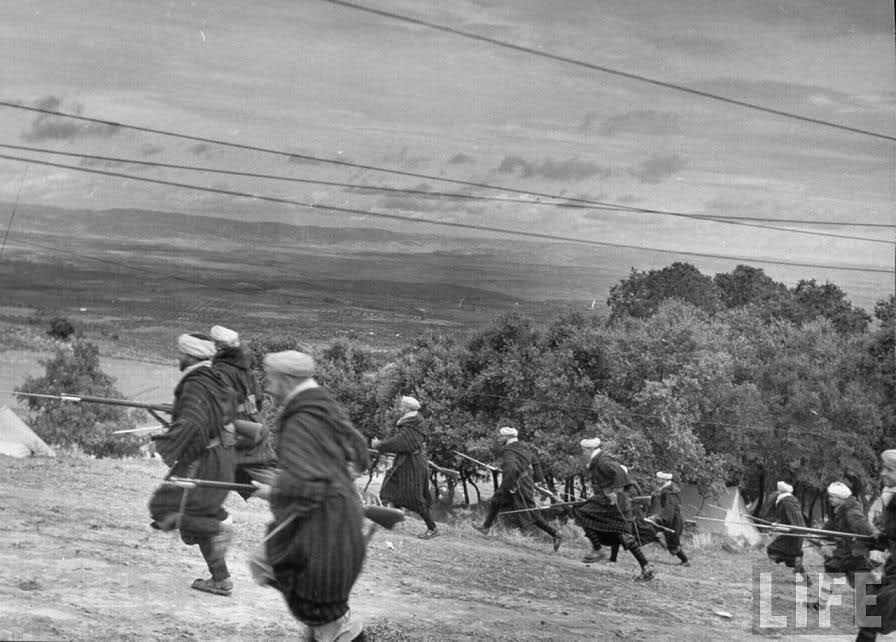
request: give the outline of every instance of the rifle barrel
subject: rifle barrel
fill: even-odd
[[[13,392],[12,394],[19,396],[39,398],[54,399],[76,403],[93,403],[116,406],[131,407],[164,412],[171,413],[173,408],[172,404],[168,403],[150,403],[119,399],[77,395],[68,393],[54,394],[28,393],[26,392]]]

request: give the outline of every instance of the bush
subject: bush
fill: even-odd
[[[49,444],[67,447],[80,447],[85,453],[98,457],[122,457],[138,455],[143,439],[131,436],[120,437],[111,434],[114,430],[134,427],[133,419],[124,408],[99,404],[80,404],[55,399],[27,398],[28,422],[36,433]],[[29,377],[15,391],[50,395],[71,394],[116,398],[122,398],[121,394],[114,386],[114,380],[100,369],[98,347],[88,342],[75,342],[71,351],[58,349],[52,359],[40,361],[45,368],[44,377]]]
[[[51,320],[47,331],[47,335],[55,339],[66,341],[75,333],[75,327],[69,320],[63,317],[56,317]]]

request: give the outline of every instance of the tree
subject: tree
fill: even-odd
[[[780,317],[784,312],[784,307],[790,300],[792,296],[786,285],[775,281],[765,273],[762,269],[744,265],[739,265],[729,273],[719,273],[712,279],[718,289],[722,305],[726,308],[735,308],[753,304],[763,311],[763,316],[770,317]]]
[[[792,299],[787,318],[798,324],[802,324],[819,318],[828,318],[838,332],[853,334],[863,333],[867,330],[871,317],[862,309],[854,306],[847,300],[844,292],[837,286],[828,282],[822,285],[817,284],[816,279],[799,281],[792,291]]]
[[[101,457],[120,457],[138,455],[141,440],[130,435],[118,436],[110,434],[113,430],[134,427],[134,421],[123,408],[98,404],[79,404],[52,399],[28,398],[29,422],[36,434],[52,445],[81,447],[85,453]],[[88,342],[75,342],[70,350],[59,348],[52,359],[40,361],[45,368],[45,375],[41,377],[29,377],[15,391],[54,395],[66,393],[115,398],[121,398],[122,394],[114,386],[115,380],[101,370],[99,363],[99,351],[97,346]]]
[[[645,272],[632,269],[630,276],[611,288],[608,304],[611,310],[611,322],[623,317],[645,318],[654,314],[662,302],[668,299],[678,299],[711,314],[717,312],[722,306],[718,290],[712,278],[702,274],[696,267],[687,263],[676,262],[665,268]]]

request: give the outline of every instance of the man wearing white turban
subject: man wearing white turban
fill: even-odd
[[[282,593],[292,614],[312,630],[314,640],[343,641],[362,639],[363,623],[350,609],[348,600],[353,586],[361,571],[366,553],[361,502],[354,485],[351,470],[362,471],[370,467],[366,440],[352,425],[343,407],[313,379],[315,365],[312,356],[296,351],[267,354],[264,360],[265,387],[280,411],[277,450],[280,469],[271,485],[253,482],[259,489],[255,495],[268,500],[274,517],[262,546],[249,563],[257,583],[272,585]]]
[[[217,325],[211,328],[210,335],[214,342],[217,350],[212,362],[212,367],[220,373],[235,391],[237,407],[236,419],[258,424],[260,429],[256,431],[238,433],[235,450],[236,458],[235,481],[241,484],[249,484],[252,480],[263,481],[269,479],[276,469],[276,457],[270,435],[261,414],[261,402],[263,395],[260,385],[253,372],[253,363],[249,354],[241,345],[238,333],[222,326]],[[251,491],[237,491],[246,501],[252,495]]]
[[[794,574],[802,575],[807,583],[811,585],[811,581],[803,566],[803,538],[787,534],[776,537],[766,548],[768,558],[775,563],[782,563],[787,567],[793,569]],[[774,521],[781,525],[805,526],[805,522],[799,501],[793,496],[793,486],[782,480],[777,482],[777,494],[775,498],[774,515]]]
[[[529,446],[518,439],[518,431],[512,427],[506,426],[499,429],[498,433],[503,442],[501,458],[501,467],[502,477],[500,486],[490,501],[488,512],[482,527],[473,527],[483,534],[487,534],[501,510],[516,511],[527,511],[515,513],[520,523],[526,526],[533,525],[549,535],[552,539],[553,548],[555,552],[559,549],[562,539],[560,533],[545,521],[534,500],[535,483],[534,468],[535,457]]]
[[[427,530],[419,536],[422,540],[436,537],[440,534],[431,514],[431,495],[429,489],[429,467],[426,452],[426,441],[429,435],[427,423],[420,413],[421,404],[414,397],[402,396],[399,402],[399,410],[402,414],[397,423],[397,430],[393,435],[383,440],[374,438],[371,443],[372,447],[383,454],[396,454],[391,468],[385,474],[380,492],[382,502],[398,508],[405,508],[419,514],[425,523]]]
[[[177,339],[182,377],[175,390],[171,424],[166,432],[153,438],[157,451],[167,465],[171,467],[170,475],[224,482],[233,482],[235,434],[232,425],[235,403],[234,393],[225,380],[210,365],[215,352],[215,345],[203,335],[184,334]],[[220,595],[231,595],[233,585],[225,558],[231,539],[230,527],[222,523],[227,513],[221,508],[229,490],[204,487],[189,490],[171,485],[162,485],[153,495],[148,504],[154,527],[161,530],[179,529],[183,541],[189,545],[198,545],[212,577],[193,581],[192,589]]]
[[[864,535],[870,535],[874,533],[861,505],[853,495],[849,487],[837,480],[827,487],[828,499],[832,507],[832,517],[821,527],[826,530]],[[845,575],[850,586],[855,588],[855,578],[857,573],[870,572],[873,567],[869,555],[870,551],[862,542],[840,538],[833,547],[829,545],[822,548],[822,554],[824,558],[824,568],[827,575]],[[826,604],[830,595],[831,584],[827,576],[822,581],[819,597],[819,609]]]
[[[689,566],[688,558],[682,549],[680,540],[684,524],[681,514],[681,489],[673,480],[673,474],[660,471],[656,473],[658,487],[651,495],[650,515],[647,519],[670,530],[660,530],[666,541],[666,547],[669,553],[677,556],[682,566]]]
[[[625,489],[630,483],[627,475],[620,464],[603,452],[600,438],[581,439],[580,446],[588,460],[587,471],[591,479],[592,495],[584,504],[572,510],[577,524],[582,527],[593,548],[592,552],[582,560],[588,563],[598,561],[601,557],[601,547],[605,545],[613,547],[620,545],[631,553],[639,563],[642,572],[637,581],[648,581],[654,578],[655,570],[647,560],[636,537],[636,526],[633,518],[630,499]]]

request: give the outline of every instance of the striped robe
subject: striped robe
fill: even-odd
[[[593,494],[584,505],[576,507],[573,512],[577,522],[583,529],[603,533],[616,533],[631,536],[632,513],[629,498],[623,489],[629,484],[628,476],[618,463],[603,452],[599,452],[588,464],[588,470],[591,480]],[[617,503],[613,504],[605,495],[603,491],[617,490]]]
[[[501,511],[520,510],[537,507],[533,497],[535,492],[532,463],[534,456],[529,446],[523,442],[515,441],[505,446],[501,460],[502,476],[501,483],[497,491],[493,496],[491,501],[496,503]],[[527,526],[532,524],[533,520],[531,514],[527,512],[513,514],[517,521],[522,525]]]
[[[793,567],[798,559],[803,557],[803,538],[785,535],[780,535],[767,546],[767,556],[776,563],[783,563],[788,567]],[[776,523],[798,526],[805,526],[804,520],[799,502],[791,494],[787,494],[777,500],[775,504],[775,519]]]
[[[250,357],[241,347],[235,348],[224,348],[217,353],[212,363],[214,369],[224,377],[236,393],[238,408],[236,418],[262,423],[261,410],[262,391],[252,371]],[[269,432],[258,444],[243,443],[239,437],[236,446],[236,466],[235,479],[236,483],[249,484],[253,480],[267,482],[277,462]],[[251,496],[251,491],[237,491],[245,500]]]
[[[429,488],[428,465],[425,447],[425,440],[427,436],[426,422],[418,412],[399,419],[397,434],[379,443],[378,450],[382,453],[393,453],[397,455],[391,468],[386,472],[380,492],[380,498],[384,504],[391,504],[397,508],[406,508],[414,512],[423,513],[428,511],[431,501]]]
[[[211,368],[209,362],[203,362],[187,369],[175,389],[171,426],[165,433],[154,437],[157,452],[171,469],[170,475],[229,482],[234,480],[233,434],[224,427],[230,418],[225,416],[225,408],[229,407],[231,391],[225,380]],[[219,531],[223,504],[229,490],[202,487],[189,490],[180,523],[181,536],[186,543],[192,544],[212,536]],[[155,522],[161,521],[168,515],[179,513],[184,491],[178,487],[163,485],[156,490],[149,502],[150,514]]]
[[[278,454],[281,469],[272,486],[271,507],[275,520],[269,527],[270,538],[266,544],[266,555],[280,590],[295,617],[309,626],[316,626],[336,620],[347,612],[349,594],[361,570],[365,555],[365,544],[362,533],[363,517],[361,502],[348,470],[349,463],[359,472],[369,467],[367,445],[363,436],[353,428],[344,411],[329,393],[318,387],[300,391],[287,401],[280,418]]]

